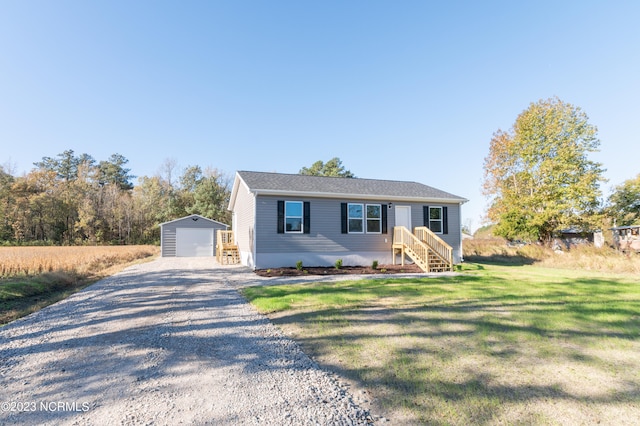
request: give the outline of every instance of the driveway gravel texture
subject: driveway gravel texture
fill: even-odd
[[[299,346],[254,309],[238,292],[236,288],[261,281],[246,268],[218,266],[212,258],[159,258],[151,262],[132,266],[113,276],[100,281],[62,301],[0,328],[0,424],[97,425],[182,424],[247,425],[362,425],[387,420],[372,416],[365,407],[367,395],[355,397],[347,383],[330,372],[323,370],[302,352]]]

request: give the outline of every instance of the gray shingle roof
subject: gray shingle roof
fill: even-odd
[[[467,201],[466,199],[420,183],[414,182],[367,179],[308,176],[304,175],[246,171],[238,171],[239,175],[252,192],[257,192],[279,194],[296,194],[312,196],[345,196],[380,197],[396,199],[404,198],[409,199],[440,200],[458,203]]]

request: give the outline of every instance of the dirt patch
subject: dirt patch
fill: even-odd
[[[374,274],[395,274],[418,273],[424,273],[416,264],[408,264],[406,265],[379,265],[377,269],[374,269],[369,266],[344,266],[339,269],[332,267],[306,267],[299,269],[292,267],[264,269],[260,269],[254,270],[256,274],[263,277],[301,276],[310,275],[319,275],[323,276],[330,275],[351,275]]]

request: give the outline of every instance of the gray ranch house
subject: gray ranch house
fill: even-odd
[[[333,266],[337,259],[342,259],[344,265],[370,266],[375,259],[382,265],[408,260],[418,264],[424,271],[438,271],[451,270],[452,265],[462,261],[461,244],[461,206],[466,199],[423,184],[412,182],[367,179],[327,177],[245,171],[237,171],[228,207],[232,214],[232,238],[240,263],[255,269],[295,266],[299,260],[306,266]]]

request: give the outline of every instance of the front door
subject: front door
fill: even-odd
[[[412,233],[411,212],[411,206],[395,206],[395,226],[404,226]]]

